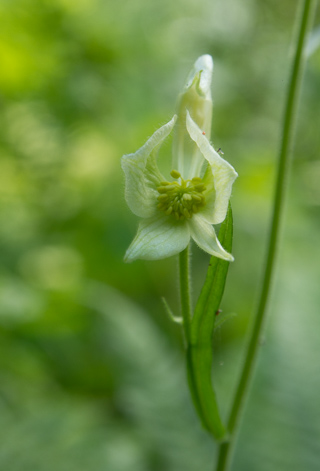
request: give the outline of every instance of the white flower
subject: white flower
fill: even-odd
[[[136,152],[122,157],[122,165],[126,180],[125,195],[127,203],[132,212],[141,218],[137,234],[126,253],[125,261],[130,262],[136,259],[152,260],[165,258],[177,254],[185,249],[191,237],[201,249],[210,254],[229,261],[233,260],[232,255],[225,251],[218,240],[212,224],[220,224],[225,219],[233,183],[237,176],[233,167],[216,152],[209,141],[211,122],[211,100],[210,89],[213,64],[211,56],[205,55],[200,57],[196,62],[179,101],[178,112],[169,122],[156,131],[143,147]],[[173,169],[170,175],[172,179],[168,181],[160,172],[157,165],[157,152],[161,144],[174,128],[175,133],[173,148]]]

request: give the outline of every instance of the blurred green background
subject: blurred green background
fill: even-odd
[[[208,0],[161,1],[133,0],[0,0],[0,251],[0,469],[7,471],[179,471],[212,470],[217,448],[199,426],[186,389],[181,332],[166,318],[160,298],[165,295],[175,312],[179,309],[177,286],[177,259],[123,264],[123,255],[135,233],[138,221],[125,205],[120,155],[136,151],[160,125],[172,118],[175,100],[196,57],[208,52],[215,60],[213,83],[213,141],[239,173],[232,196],[235,224],[234,255],[222,308],[238,315],[215,334],[215,382],[223,413],[227,413],[242,359],[246,330],[258,296],[270,216],[275,164],[281,133],[280,125],[291,57],[297,1]],[[320,463],[320,357],[319,279],[320,173],[319,150],[320,50],[310,56],[304,82],[282,242],[270,310],[270,317],[232,469],[239,471],[317,471]],[[206,272],[208,256],[193,247],[194,295],[198,293]],[[170,145],[164,147],[170,160]]]

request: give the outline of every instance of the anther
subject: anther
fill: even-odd
[[[166,186],[166,190],[176,190],[180,185],[179,186],[178,182],[174,182],[170,183],[170,184]]]
[[[160,197],[159,195],[157,199],[161,202],[162,201],[166,201],[168,199],[168,195],[165,193],[163,194],[161,194]]]
[[[158,192],[161,193],[166,193],[168,188],[168,186],[159,186],[157,189]]]
[[[205,190],[205,187],[203,183],[200,183],[195,185],[195,189],[199,192],[201,192]]]
[[[172,170],[170,174],[173,178],[177,179],[181,177],[181,174],[176,170]]]

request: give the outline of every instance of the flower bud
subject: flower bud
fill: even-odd
[[[213,67],[213,61],[210,55],[203,55],[197,59],[188,77],[183,91],[179,97],[177,109],[177,114],[178,118],[176,123],[173,147],[173,167],[177,169],[185,178],[190,178],[190,176],[200,176],[201,169],[203,160],[200,155],[198,147],[191,140],[186,128],[186,113],[189,112],[193,120],[206,135],[210,140],[211,128],[212,105],[211,92],[211,83]]]

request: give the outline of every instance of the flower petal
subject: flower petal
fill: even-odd
[[[204,159],[197,145],[191,140],[186,128],[186,112],[189,111],[194,120],[202,130],[209,136],[211,131],[212,99],[211,101],[211,82],[213,67],[213,62],[211,56],[207,55],[203,55],[197,59],[189,75],[183,91],[179,98],[177,109],[178,120],[175,127],[173,145],[173,168],[177,169],[185,179],[189,179],[200,176],[201,168],[204,163]]]
[[[123,156],[121,162],[122,168],[125,174],[126,183],[125,188],[125,196],[127,204],[133,213],[140,217],[147,218],[153,216],[156,210],[158,193],[156,189],[160,182],[166,179],[161,174],[157,166],[154,153],[163,141],[171,132],[176,121],[176,115],[172,120],[157,130],[137,152]]]
[[[210,165],[207,165],[206,171],[202,179],[206,189],[202,192],[205,199],[206,204],[200,209],[199,213],[208,223],[212,224],[212,216],[215,211],[216,198],[215,183],[215,179]]]
[[[167,216],[159,211],[157,215],[152,218],[145,219],[140,222],[137,234],[135,238],[129,247],[125,255],[125,262],[131,262],[136,259],[153,260],[166,258],[179,253],[188,245],[190,238],[190,233],[188,225],[185,221],[177,221],[171,216]]]
[[[217,153],[210,144],[207,138],[202,133],[202,132],[197,125],[192,119],[188,111],[186,120],[188,133],[192,139],[197,145],[210,166],[213,174],[216,197],[213,211],[210,217],[206,217],[207,221],[213,224],[219,224],[225,219],[229,201],[231,195],[232,185],[238,175],[234,168]]]
[[[185,87],[186,90],[189,89],[200,72],[200,78],[197,84],[197,89],[199,94],[200,94],[208,100],[211,100],[211,84],[213,68],[213,61],[211,55],[206,54],[199,57],[196,61],[188,77]]]
[[[228,261],[232,261],[234,260],[233,256],[224,250],[219,241],[216,235],[214,228],[204,220],[200,214],[195,214],[188,222],[190,230],[191,236],[198,246],[203,250],[208,253],[217,257]]]

